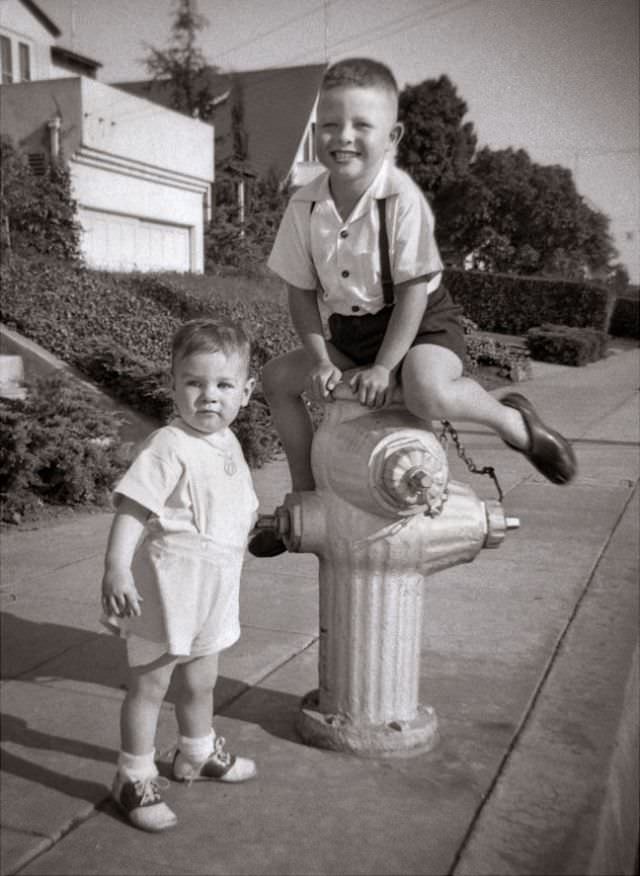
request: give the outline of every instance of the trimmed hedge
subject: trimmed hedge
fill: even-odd
[[[610,334],[615,337],[626,337],[640,339],[640,302],[639,298],[622,297],[616,298],[609,330]]]
[[[607,289],[594,285],[563,280],[537,278],[463,270],[448,268],[445,272],[445,281],[455,301],[462,306],[465,315],[478,325],[481,330],[521,335],[531,328],[547,323],[586,327],[607,331],[614,302],[613,294]]]
[[[608,335],[604,332],[593,329],[550,324],[544,324],[539,327],[531,329],[527,332],[526,338],[529,351],[532,357],[537,360],[573,366],[581,366],[605,357],[608,341]]]

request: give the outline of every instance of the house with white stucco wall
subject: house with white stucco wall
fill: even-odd
[[[82,229],[81,248],[88,266],[116,270],[162,270],[202,272],[204,267],[203,236],[211,211],[211,188],[214,178],[214,134],[212,126],[95,80],[98,63],[59,45],[60,31],[32,0],[0,0],[0,43],[3,48],[3,83],[0,87],[0,134],[8,136],[25,153],[34,172],[41,172],[49,159],[60,157],[66,160]]]

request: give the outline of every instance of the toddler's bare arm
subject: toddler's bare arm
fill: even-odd
[[[132,559],[149,513],[145,508],[133,500],[123,497],[114,518],[110,532],[105,559],[105,570],[102,583],[102,596],[103,608],[106,614],[114,614],[121,617],[141,614],[140,604],[142,600],[136,589],[131,570]]]

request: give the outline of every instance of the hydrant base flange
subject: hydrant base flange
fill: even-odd
[[[347,752],[363,757],[414,755],[430,751],[438,742],[438,724],[435,712],[430,706],[418,706],[416,718],[410,721],[393,721],[377,725],[354,722],[342,715],[329,715],[318,711],[318,691],[314,690],[307,694],[301,701],[297,719],[297,731],[306,744],[326,749]]]

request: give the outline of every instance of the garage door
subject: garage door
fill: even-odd
[[[82,239],[82,251],[87,264],[92,267],[113,270],[137,270],[141,271],[164,270],[183,272],[191,270],[190,228],[84,208],[79,208],[79,220],[83,228]]]

